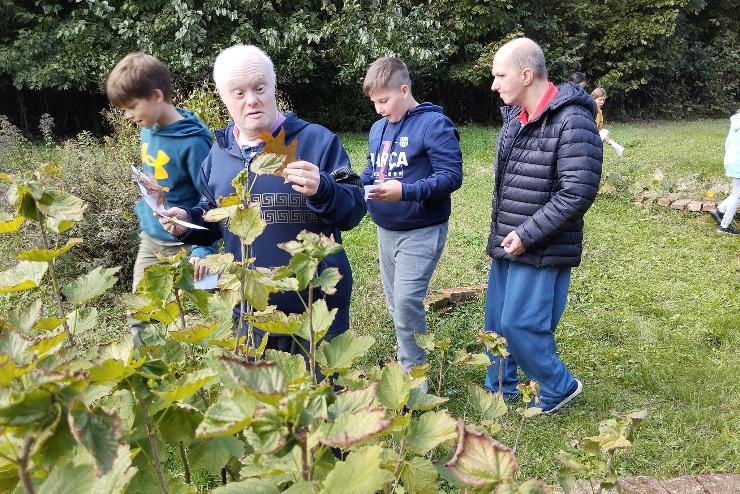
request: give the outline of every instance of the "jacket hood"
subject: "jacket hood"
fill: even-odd
[[[241,156],[241,152],[235,138],[233,129],[235,124],[232,119],[225,128],[216,131],[216,142],[221,148],[236,156]],[[275,137],[280,131],[280,129],[285,129],[286,135],[286,142],[290,142],[300,130],[309,125],[310,123],[298,118],[294,113],[290,112],[285,115],[285,120],[281,126],[273,134]]]
[[[177,108],[177,110],[184,118],[163,127],[156,127],[152,128],[153,133],[166,137],[185,137],[197,135],[202,135],[210,140],[210,133],[208,129],[197,117],[194,113],[187,110]]]
[[[555,97],[545,109],[535,118],[530,122],[536,122],[549,112],[568,105],[578,105],[582,106],[588,110],[595,119],[597,112],[597,107],[593,98],[580,87],[570,82],[566,82],[556,86],[558,91]],[[519,114],[521,107],[517,106],[505,106],[500,108],[504,119],[511,118]]]
[[[435,112],[439,113],[444,114],[444,111],[442,107],[429,102],[423,102],[418,105],[410,110],[409,109],[408,116],[414,116],[412,115],[428,112]]]

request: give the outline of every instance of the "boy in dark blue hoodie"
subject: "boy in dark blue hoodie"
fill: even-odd
[[[462,158],[458,132],[441,107],[426,102],[418,104],[412,95],[410,77],[406,65],[396,57],[379,58],[369,66],[363,85],[363,90],[383,118],[375,122],[370,131],[368,163],[361,177],[368,198],[367,209],[377,227],[381,276],[389,310],[397,333],[398,361],[407,372],[414,366],[425,363],[425,354],[415,341],[414,332],[426,333],[427,328],[423,303],[431,276],[438,262],[445,244],[451,207],[451,193],[462,185]]]
[[[169,71],[165,65],[153,56],[143,53],[130,53],[117,64],[110,74],[107,83],[107,95],[113,105],[124,110],[124,115],[140,128],[142,171],[156,180],[164,189],[165,206],[192,207],[199,202],[201,195],[199,189],[200,167],[210,148],[212,140],[210,133],[206,127],[193,113],[173,106],[171,100],[172,91]],[[213,252],[213,247],[196,247],[191,250],[191,246],[182,243],[164,229],[142,197],[136,205],[135,210],[139,220],[140,232],[140,243],[134,268],[132,287],[134,292],[148,267],[158,263],[157,254],[172,255],[182,250],[190,251],[191,261],[197,264],[197,260]],[[142,343],[141,332],[145,325],[139,321],[130,320],[136,344]]]

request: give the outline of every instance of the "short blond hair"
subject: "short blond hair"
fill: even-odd
[[[378,91],[400,88],[404,84],[411,88],[411,82],[409,72],[405,63],[399,59],[394,57],[384,57],[376,60],[369,66],[363,82],[362,88],[365,95],[368,96]]]
[[[591,93],[592,98],[597,99],[595,98],[606,97],[606,93],[605,89],[601,87],[596,87]]]
[[[107,97],[113,106],[120,107],[124,106],[136,98],[149,98],[156,89],[162,90],[165,102],[171,103],[172,87],[169,69],[159,60],[154,56],[141,52],[132,52],[125,56],[122,60],[118,62],[109,75],[106,86]]]

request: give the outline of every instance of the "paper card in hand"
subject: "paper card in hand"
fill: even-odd
[[[161,216],[166,217],[163,213],[165,209],[164,193],[167,189],[159,185],[154,178],[148,176],[131,164],[131,167],[134,178],[146,203],[151,207],[151,209]],[[207,228],[171,217],[167,217],[173,222],[184,227],[205,230]]]

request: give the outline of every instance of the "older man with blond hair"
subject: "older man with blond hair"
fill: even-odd
[[[260,136],[264,131],[276,135],[284,129],[286,144],[297,140],[296,161],[288,164],[282,177],[270,175],[250,176],[252,200],[259,201],[267,227],[252,245],[250,253],[256,266],[271,267],[286,265],[290,256],[276,245],[294,239],[303,230],[330,235],[341,242],[341,231],[349,230],[358,224],[366,212],[362,189],[356,185],[337,182],[335,170],[349,169],[350,160],[338,137],[322,126],[301,120],[293,113],[283,114],[278,110],[276,98],[276,76],[271,59],[258,46],[236,45],[222,51],[215,60],[213,76],[218,92],[232,119],[225,129],[216,131],[216,141],[201,168],[201,181],[204,197],[200,204],[188,210],[173,208],[164,213],[206,227],[206,230],[187,229],[161,218],[166,228],[184,242],[199,245],[208,245],[223,237],[225,250],[241,261],[240,240],[221,223],[206,223],[202,218],[207,211],[218,206],[217,200],[235,193],[231,181],[242,170],[249,169],[254,158],[263,150],[265,145]],[[325,339],[329,340],[349,328],[349,307],[352,284],[352,272],[346,255],[343,251],[327,258],[320,269],[337,267],[342,277],[333,295],[324,294],[328,307],[338,309],[335,319]],[[269,303],[287,313],[300,313],[306,309],[297,293],[281,293],[271,295]],[[291,336],[269,335],[267,347],[298,354],[301,348]],[[258,340],[265,335],[256,329]]]
[[[545,57],[541,48],[529,38],[518,38],[502,46],[495,55],[492,67],[493,82],[491,89],[499,94],[505,105],[502,109],[503,124],[498,138],[495,166],[495,185],[490,232],[487,251],[492,259],[485,310],[485,329],[506,336],[510,355],[506,359],[490,356],[492,363],[487,373],[486,387],[493,392],[502,392],[506,399],[515,399],[518,395],[517,368],[521,368],[528,378],[536,380],[540,387],[540,406],[547,413],[556,411],[581,393],[583,384],[571,375],[557,355],[554,332],[566,305],[572,267],[580,264],[583,238],[583,217],[595,199],[601,175],[602,146],[594,119],[596,108],[592,98],[581,88],[569,82],[556,86],[548,81]],[[501,366],[503,389],[499,389],[499,366]]]

